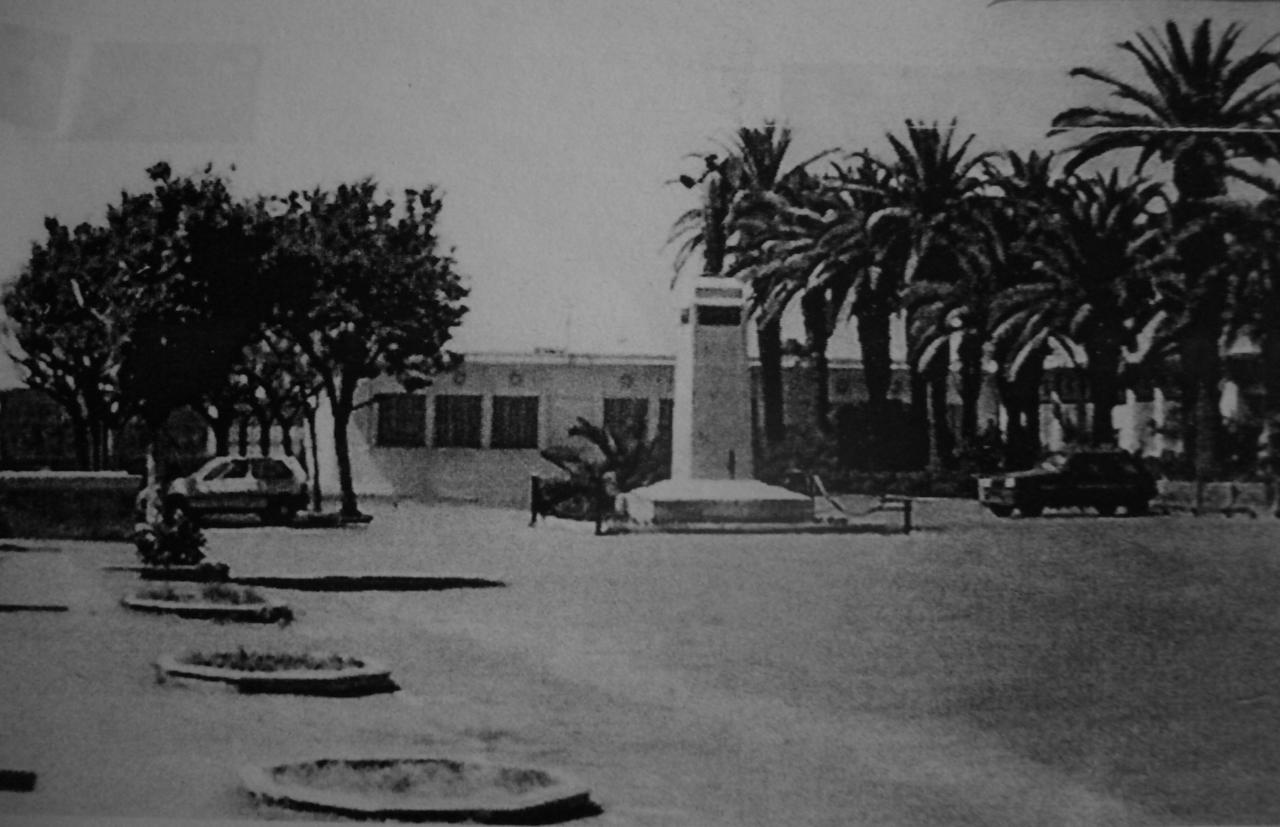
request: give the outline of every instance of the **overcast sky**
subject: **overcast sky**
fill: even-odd
[[[729,138],[736,126],[775,117],[793,126],[796,158],[830,147],[885,149],[884,131],[901,129],[903,118],[959,120],[986,148],[1051,146],[1043,136],[1053,114],[1074,103],[1104,101],[1096,84],[1065,77],[1072,65],[1105,66],[1132,77],[1135,67],[1114,44],[1170,17],[1189,24],[1203,17],[1247,23],[1246,46],[1280,31],[1280,3],[1207,0],[858,0],[766,1],[456,0],[0,0],[0,278],[16,276],[48,214],[69,222],[99,219],[121,190],[145,187],[144,167],[163,159],[187,173],[209,162],[237,167],[232,179],[244,195],[324,185],[371,175],[391,189],[434,183],[445,191],[444,231],[472,288],[471,312],[455,344],[470,351],[557,347],[602,352],[669,353],[671,250],[663,246],[673,218],[694,204],[694,194],[665,182],[696,164],[682,156]]]

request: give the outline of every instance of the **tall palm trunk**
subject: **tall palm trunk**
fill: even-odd
[[[761,371],[760,380],[763,426],[763,432],[766,444],[774,445],[785,439],[785,429],[783,405],[782,336],[780,319],[775,318],[767,322],[757,322],[757,340]]]
[[[1268,476],[1271,488],[1272,508],[1276,516],[1280,516],[1280,336],[1273,331],[1265,334],[1261,344],[1264,394],[1263,449],[1266,466],[1263,470]]]
[[[830,393],[828,347],[830,335],[828,320],[828,303],[825,291],[811,290],[802,295],[801,306],[811,364],[814,426],[822,433],[830,432]]]
[[[867,444],[870,449],[866,464],[869,469],[876,470],[884,466],[883,448],[887,434],[885,421],[888,397],[892,380],[891,343],[891,315],[887,307],[877,308],[869,304],[856,312],[857,331],[861,353],[868,412],[871,432]]]
[[[1117,440],[1112,420],[1112,413],[1120,392],[1119,369],[1121,357],[1118,351],[1110,349],[1096,349],[1088,354],[1088,365],[1087,378],[1089,386],[1089,398],[1093,406],[1093,410],[1090,433],[1090,443],[1095,446],[1112,445]]]
[[[950,465],[954,452],[954,435],[951,429],[949,419],[950,345],[945,345],[940,348],[933,361],[924,372],[927,387],[929,419],[929,466],[934,469],[944,468]]]
[[[983,374],[982,368],[984,337],[977,333],[965,335],[961,340],[958,347],[961,404],[960,439],[966,446],[975,446],[978,440],[980,423],[978,410],[982,388]]]
[[[1189,325],[1180,348],[1183,372],[1189,383],[1187,404],[1192,407],[1185,439],[1198,479],[1210,479],[1218,473],[1221,448],[1220,388],[1223,370],[1219,342],[1222,330],[1226,291],[1221,279],[1213,275],[1214,269],[1226,253],[1225,237],[1212,220],[1212,209],[1201,199],[1221,193],[1221,182],[1215,183],[1200,170],[1176,167],[1175,182],[1181,197],[1175,208],[1175,218],[1185,226],[1193,226],[1196,221],[1205,221],[1201,229],[1179,243],[1179,256],[1184,272],[1188,305],[1186,309]]]

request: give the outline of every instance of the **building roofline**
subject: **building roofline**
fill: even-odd
[[[633,354],[576,352],[550,348],[539,348],[532,351],[463,351],[464,363],[483,365],[537,364],[552,365],[571,365],[674,366],[676,359],[672,354]],[[856,369],[862,367],[862,360],[846,357],[829,358],[829,366],[834,369]],[[784,356],[784,366],[793,366],[798,359]],[[753,367],[760,364],[759,357],[751,356],[748,361]],[[907,364],[895,361],[891,366],[895,369],[905,369]]]

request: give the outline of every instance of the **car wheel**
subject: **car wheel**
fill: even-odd
[[[1020,505],[1019,510],[1024,517],[1038,517],[1043,513],[1044,507],[1042,503],[1036,502],[1032,502]]]
[[[265,510],[261,513],[261,518],[264,523],[271,525],[285,525],[291,522],[295,512],[283,503],[275,502],[269,504]]]
[[[1150,513],[1150,505],[1148,501],[1144,500],[1139,500],[1131,503],[1126,506],[1126,513],[1130,516],[1141,516]]]
[[[1007,518],[1011,516],[1014,510],[1012,506],[1004,505],[990,505],[986,508],[995,516],[1001,518]]]
[[[1095,506],[1099,514],[1105,517],[1109,517],[1114,516],[1117,511],[1117,506],[1114,504],[1100,504]]]

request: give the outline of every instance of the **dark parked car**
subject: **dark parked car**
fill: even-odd
[[[979,501],[998,517],[1009,517],[1015,509],[1025,516],[1039,516],[1045,507],[1092,507],[1105,516],[1113,515],[1121,507],[1130,515],[1146,513],[1157,492],[1155,480],[1138,459],[1123,451],[1081,451],[1052,456],[1035,469],[981,477],[978,481]]]
[[[176,479],[169,487],[168,494],[176,506],[196,515],[211,513],[257,513],[267,523],[287,523],[307,504],[307,474],[292,457],[276,458],[225,456],[212,459],[193,474]]]

